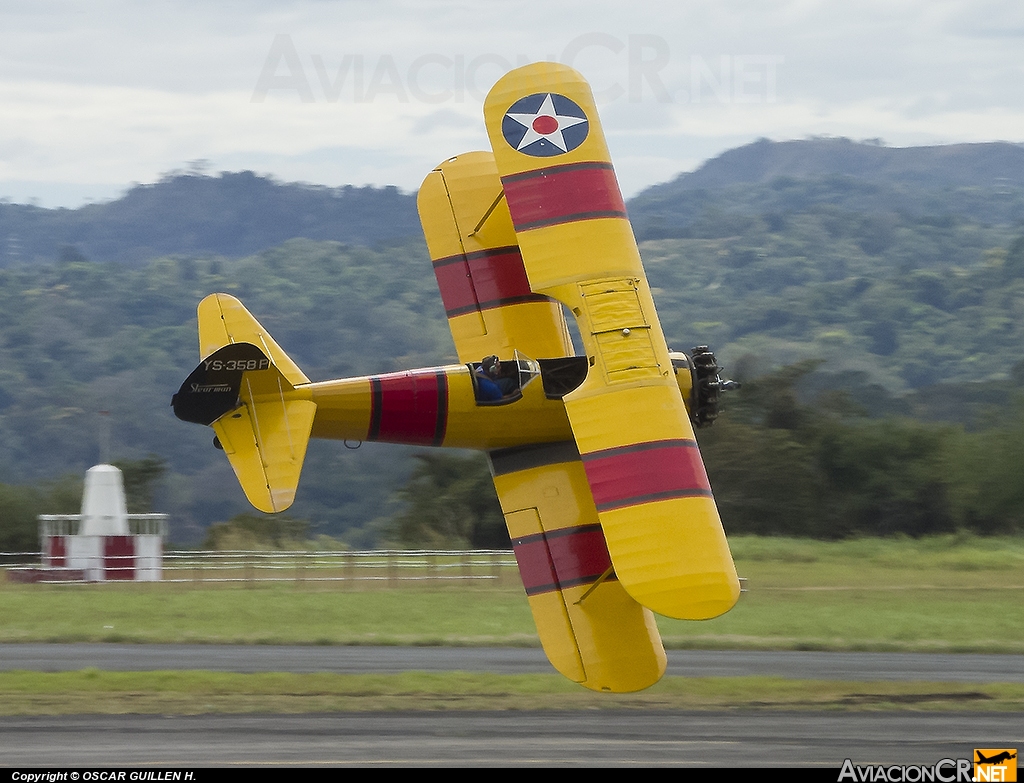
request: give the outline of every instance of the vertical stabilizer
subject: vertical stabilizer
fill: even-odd
[[[213,294],[202,301],[198,309],[201,361],[171,400],[177,418],[211,426],[217,434],[216,444],[224,450],[246,496],[255,508],[268,513],[283,511],[293,502],[317,406],[304,386],[310,381],[238,300],[226,294]]]

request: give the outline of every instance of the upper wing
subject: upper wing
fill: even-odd
[[[612,166],[590,88],[576,71],[558,64],[538,63],[512,71],[496,83],[485,101],[486,124],[531,289],[566,304],[577,318],[591,369],[583,385],[563,398],[618,579],[633,597],[652,610],[673,617],[695,619],[717,616],[732,607],[739,596],[739,583],[687,413],[674,378],[666,344]]]
[[[494,451],[489,454],[494,479],[541,642],[551,663],[565,676],[595,691],[634,692],[654,684],[664,673],[667,658],[652,613],[629,596],[614,575],[582,463],[572,441]]]
[[[491,153],[471,152],[445,161],[427,176],[417,196],[420,218],[460,362],[474,362],[492,353],[509,360],[516,349],[533,359],[572,355],[572,347],[560,304],[531,290]]]

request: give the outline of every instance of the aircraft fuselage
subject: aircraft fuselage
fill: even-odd
[[[526,384],[515,398],[496,403],[482,404],[477,402],[471,368],[466,365],[449,365],[378,375],[310,383],[297,386],[288,397],[312,400],[317,406],[310,437],[349,441],[376,441],[402,444],[492,450],[528,444],[572,440],[572,431],[561,399],[546,392],[541,378]],[[684,401],[688,404],[692,381],[688,369],[677,370],[677,378]]]

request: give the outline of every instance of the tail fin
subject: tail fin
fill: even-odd
[[[225,294],[213,294],[202,301],[199,307],[200,353],[204,358],[172,399],[175,414],[181,419],[212,426],[248,499],[257,509],[269,513],[284,511],[293,502],[317,406],[298,388],[309,380],[238,300]]]
[[[198,310],[200,356],[206,358],[222,347],[239,342],[247,342],[257,346],[268,356],[284,377],[294,386],[309,383],[308,379],[273,339],[262,325],[251,315],[237,298],[226,294],[210,294],[199,303]]]

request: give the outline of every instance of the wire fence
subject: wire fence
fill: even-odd
[[[163,553],[159,582],[173,583],[308,582],[340,583],[364,587],[473,582],[479,585],[506,586],[519,585],[517,564],[513,552],[498,550],[253,551],[208,551],[172,550]],[[41,553],[0,553],[0,569],[6,569],[8,581],[59,582],[84,582],[80,572],[72,572],[68,569],[48,569],[41,567]],[[117,572],[133,570],[135,566],[130,557],[108,557],[104,568],[107,580],[125,579]],[[19,578],[19,574],[30,574],[32,579]]]

